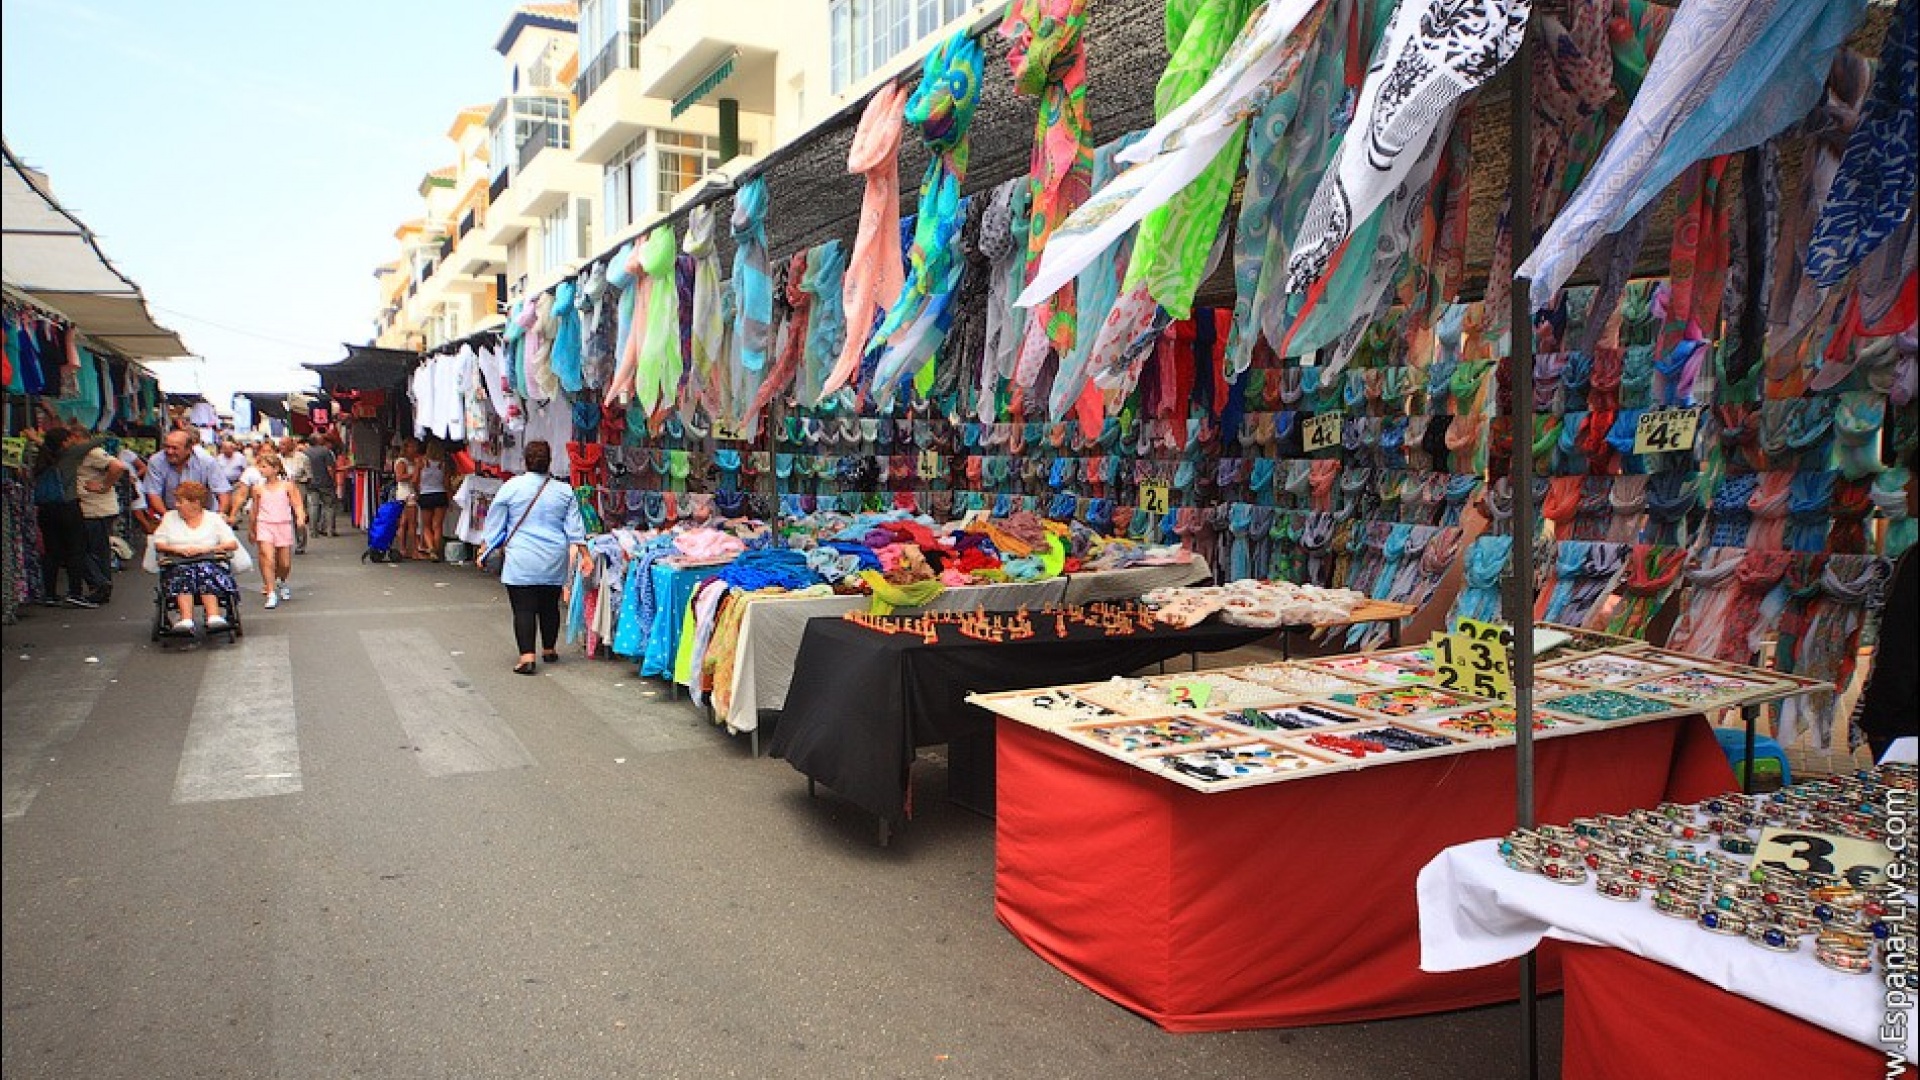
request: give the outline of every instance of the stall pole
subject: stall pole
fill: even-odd
[[[1510,345],[1513,390],[1510,405],[1513,499],[1512,576],[1507,594],[1507,621],[1514,631],[1511,654],[1515,716],[1518,827],[1531,828],[1535,823],[1532,673],[1534,654],[1532,628],[1534,512],[1532,454],[1533,432],[1533,337],[1529,279],[1517,277],[1511,288]],[[1534,242],[1531,200],[1533,33],[1528,25],[1514,61],[1510,101],[1510,229],[1513,265],[1520,265],[1531,254]],[[1539,1077],[1539,1032],[1536,957],[1531,950],[1522,958],[1520,996],[1526,1076],[1533,1080]]]
[[[1739,330],[1738,369],[1744,374],[1762,362],[1766,319],[1765,259],[1769,256],[1766,245],[1766,213],[1762,196],[1764,149],[1756,145],[1743,154],[1741,174],[1747,249],[1744,285],[1745,295]],[[1756,736],[1759,707],[1748,705],[1741,710],[1744,727],[1744,746],[1742,792],[1750,795],[1754,792]]]

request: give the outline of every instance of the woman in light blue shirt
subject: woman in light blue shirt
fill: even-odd
[[[548,476],[552,451],[546,441],[531,441],[523,450],[527,471],[503,484],[487,510],[485,546],[490,549],[505,544],[502,577],[513,612],[513,627],[520,655],[514,673],[535,674],[535,631],[537,623],[545,661],[557,662],[561,604],[573,560],[584,555],[586,537],[583,519],[567,480]]]

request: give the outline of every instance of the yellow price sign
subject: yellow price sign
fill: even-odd
[[[1339,411],[1332,411],[1309,416],[1302,425],[1303,449],[1308,453],[1340,445],[1344,413]]]
[[[1883,844],[1841,835],[1816,833],[1776,825],[1762,830],[1752,861],[1754,866],[1775,866],[1792,872],[1841,879],[1858,889],[1870,888],[1884,883],[1886,869],[1892,860],[1892,852]]]
[[[1633,453],[1640,454],[1690,451],[1694,446],[1697,435],[1701,408],[1671,408],[1646,411],[1641,415],[1636,424]]]
[[[940,455],[936,451],[928,450],[923,450],[918,453],[917,464],[917,474],[919,479],[929,481],[939,479],[945,474]]]
[[[717,441],[745,441],[745,437],[737,425],[729,418],[714,418],[712,425],[712,436]]]
[[[6,437],[0,440],[0,456],[6,467],[19,467],[26,465],[26,439],[19,437]]]
[[[1141,483],[1138,489],[1138,510],[1143,513],[1156,514],[1166,514],[1170,507],[1170,487],[1164,482]]]
[[[1506,646],[1500,638],[1501,628],[1491,627],[1493,634],[1484,637],[1471,630],[1457,630],[1451,633],[1435,633],[1429,643],[1435,655],[1435,681],[1441,688],[1509,702],[1513,697],[1511,666]]]

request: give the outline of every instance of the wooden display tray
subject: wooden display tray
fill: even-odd
[[[1345,771],[1342,764],[1309,749],[1276,739],[1249,738],[1233,743],[1139,755],[1130,762],[1153,774],[1196,791],[1211,793],[1238,790],[1309,776]],[[1236,767],[1255,770],[1238,775],[1227,774],[1211,778],[1192,770],[1175,767],[1175,762],[1187,762],[1197,767],[1216,766],[1224,773]],[[1262,762],[1275,760],[1297,763],[1297,767],[1280,770],[1262,768]]]
[[[1419,674],[1386,658],[1382,653],[1368,652],[1307,659],[1299,662],[1347,679],[1366,683],[1370,687],[1417,685],[1423,680]]]
[[[1095,684],[1081,684],[1060,687],[996,692],[968,695],[966,701],[1002,716],[1045,730],[1058,730],[1070,724],[1124,718],[1124,714],[1086,700],[1080,692]],[[1037,703],[1043,698],[1068,704],[1043,706]],[[1099,714],[1089,715],[1086,710],[1099,710]]]
[[[1331,703],[1388,720],[1414,719],[1423,714],[1457,711],[1463,708],[1486,703],[1483,699],[1426,685],[1405,685],[1371,688],[1352,695],[1334,695],[1328,698]],[[1424,698],[1422,701],[1396,702],[1389,699]],[[1343,697],[1355,697],[1352,702]]]
[[[1303,661],[1284,661],[1230,669],[1238,678],[1268,686],[1285,693],[1310,696],[1361,690],[1373,685],[1362,680],[1333,674],[1322,667],[1311,665]],[[1301,678],[1316,680],[1316,686],[1295,685],[1286,680],[1295,673]]]
[[[1308,728],[1260,727],[1243,717],[1243,711],[1220,711],[1211,714],[1221,721],[1230,724],[1259,737],[1268,738],[1306,731],[1336,730],[1353,724],[1376,724],[1380,718],[1321,699],[1299,699],[1251,710],[1264,714],[1307,708],[1341,718]]]
[[[1203,671],[1149,676],[1130,680],[1129,684],[1144,683],[1152,694],[1149,700],[1136,700],[1127,695],[1112,681],[1076,688],[1074,694],[1081,700],[1132,716],[1164,715],[1172,711],[1187,713],[1210,709],[1234,709],[1277,704],[1303,696],[1296,692],[1285,692],[1251,680],[1241,679],[1232,673],[1237,669],[1208,669]],[[1175,681],[1210,681],[1218,688],[1224,688],[1234,695],[1230,700],[1216,695],[1203,704],[1190,706],[1174,702],[1169,695]]]
[[[1078,740],[1131,757],[1137,757],[1243,741],[1249,736],[1244,728],[1228,725],[1211,718],[1197,715],[1175,715],[1159,717],[1118,716],[1108,719],[1071,723],[1060,730]]]
[[[1406,724],[1432,730],[1437,734],[1486,746],[1510,745],[1517,740],[1514,731],[1492,734],[1479,734],[1446,726],[1447,722],[1484,713],[1492,713],[1511,727],[1514,727],[1513,706],[1504,704],[1490,704],[1443,714],[1429,714],[1407,719]],[[1545,710],[1535,710],[1533,739],[1558,738],[1581,734],[1587,729],[1588,721]]]
[[[1463,738],[1421,728],[1416,724],[1395,719],[1375,721],[1318,732],[1297,732],[1277,737],[1275,741],[1300,748],[1305,753],[1316,754],[1344,761],[1357,768],[1454,754],[1470,747]],[[1350,758],[1340,751],[1314,745],[1311,740],[1318,735],[1357,740],[1366,733],[1384,728],[1400,730],[1417,737],[1445,739],[1445,744],[1421,749],[1404,751],[1388,750],[1371,752],[1360,758]]]

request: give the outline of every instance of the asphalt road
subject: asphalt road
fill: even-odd
[[[1287,1077],[1307,1080],[1523,1076],[1516,1006],[1301,1030],[1172,1035],[1102,999],[1030,954],[993,919],[993,823],[944,801],[944,768],[932,753],[916,767],[917,819],[881,849],[870,819],[807,785],[784,761],[762,758],[624,664],[569,658],[535,678],[515,677],[505,603],[496,584],[463,567],[361,565],[351,538],[319,539],[297,563],[294,601],[268,612],[249,597],[243,642],[182,651],[149,644],[150,577],[124,573],[113,605],[98,611],[34,609],[4,631],[4,1018],[0,1038],[6,1080],[222,1078],[1036,1078]],[[1556,1074],[1559,1002],[1542,1002],[1547,1077]]]

